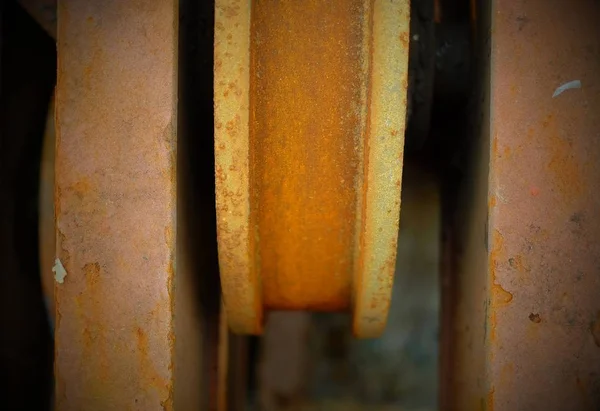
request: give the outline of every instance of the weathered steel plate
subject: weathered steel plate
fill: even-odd
[[[600,57],[600,3],[590,0],[533,2],[492,1],[492,10],[484,8],[477,14],[485,29],[477,40],[491,50],[482,79],[485,85],[481,94],[481,140],[476,155],[480,159],[471,179],[476,185],[470,196],[471,207],[465,207],[465,253],[460,257],[458,282],[454,396],[454,410],[596,410],[600,405],[600,320],[600,278],[597,271],[600,258],[600,222],[596,217],[600,204],[597,183],[600,179],[600,116]]]
[[[56,93],[57,132],[56,155],[56,221],[57,249],[55,269],[56,286],[56,359],[57,407],[61,410],[156,410],[173,409],[174,304],[173,283],[175,268],[176,193],[177,51],[178,20],[177,1],[104,1],[92,2],[65,0],[58,4],[58,83]]]

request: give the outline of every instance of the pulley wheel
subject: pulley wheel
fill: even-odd
[[[214,74],[216,182],[219,254],[223,294],[230,328],[237,333],[260,334],[265,310],[351,311],[355,336],[372,338],[383,332],[390,303],[397,244],[407,92],[407,71],[409,40],[409,0],[263,1],[216,0]]]

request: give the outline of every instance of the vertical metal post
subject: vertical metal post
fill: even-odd
[[[491,54],[483,54],[483,87],[479,96],[480,111],[479,146],[475,153],[480,162],[474,165],[471,181],[473,185],[467,197],[462,243],[466,252],[459,259],[454,390],[456,410],[596,410],[600,405],[600,278],[597,271],[600,258],[600,221],[597,217],[600,195],[596,185],[600,178],[600,117],[600,57],[600,4],[590,0],[534,2],[497,0],[479,14],[485,28],[478,39]]]
[[[178,17],[177,0],[89,1],[64,0],[58,4],[58,82],[56,96],[57,125],[56,172],[56,216],[57,256],[54,269],[56,282],[56,357],[57,405],[59,410],[173,410],[174,306],[173,284],[175,268],[176,202],[177,47]]]

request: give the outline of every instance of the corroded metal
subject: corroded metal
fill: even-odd
[[[600,119],[596,114],[600,108],[600,29],[597,23],[600,13],[600,4],[591,0],[536,2],[508,2],[495,0],[492,9],[478,8],[478,19],[491,22],[478,37],[480,44],[491,41],[483,82],[488,85],[481,94],[481,143],[476,153],[481,162],[473,174],[476,187],[470,194],[471,207],[464,208],[470,217],[465,226],[465,252],[461,257],[458,280],[454,397],[453,410],[596,410],[600,405],[600,375],[597,370],[600,359],[600,278],[598,274],[600,223],[596,217],[600,200],[597,183],[600,179]],[[564,83],[579,86],[558,93]]]
[[[59,410],[96,410],[119,409],[160,410],[173,409],[174,301],[172,286],[175,267],[175,194],[177,51],[177,1],[91,1],[64,0],[58,4],[58,83],[56,93],[57,132],[56,155],[56,271],[66,275],[63,282],[56,282],[56,402]]]
[[[409,1],[371,1],[245,2],[222,0],[216,2],[215,41],[215,141],[219,255],[224,296],[231,328],[238,332],[261,333],[264,309],[303,309],[327,311],[351,310],[354,315],[354,331],[359,337],[375,336],[383,330],[390,298],[397,239],[406,102],[409,16]]]

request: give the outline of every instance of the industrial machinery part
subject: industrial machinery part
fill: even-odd
[[[453,337],[443,342],[452,345],[452,357],[441,379],[448,387],[441,407],[450,410],[600,410],[600,278],[598,270],[600,259],[600,221],[597,217],[600,204],[600,138],[600,76],[600,3],[590,0],[536,2],[495,0],[477,9],[479,72],[472,114],[474,138],[468,186],[464,193],[457,224],[457,267],[451,283],[454,290],[454,320],[446,325]]]
[[[114,0],[97,2],[67,1],[58,2],[58,82],[56,92],[56,237],[55,285],[56,305],[55,354],[56,400],[58,409],[173,409],[173,388],[175,352],[174,295],[176,211],[177,38],[178,4],[172,0],[123,2]]]
[[[196,59],[197,53],[212,56],[212,5],[203,2],[162,0],[125,2],[117,1],[87,2],[66,0],[59,2],[57,48],[59,60],[56,96],[55,210],[56,216],[56,248],[53,283],[55,290],[55,351],[56,403],[58,409],[135,409],[154,410],[187,409],[226,410],[229,394],[244,398],[238,364],[243,362],[243,345],[236,336],[228,336],[220,306],[214,213],[214,183],[211,93],[202,92],[212,87],[212,67]],[[51,209],[44,192],[51,180],[45,163],[42,175],[41,233],[45,234]],[[53,240],[42,243],[43,255],[54,254]],[[197,32],[207,21],[209,29],[200,37]],[[196,18],[179,20],[179,13]],[[51,144],[52,134],[47,132],[46,141]]]
[[[405,0],[361,0],[325,2],[314,0],[299,2],[216,0],[215,23],[215,143],[218,241],[222,288],[230,326],[236,332],[258,334],[262,330],[264,311],[272,309],[334,311],[347,310],[353,312],[353,332],[360,337],[376,337],[383,331],[390,302],[397,242],[406,104],[409,37],[409,2]]]

